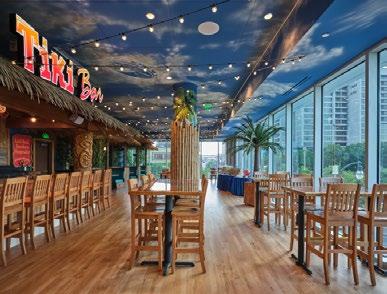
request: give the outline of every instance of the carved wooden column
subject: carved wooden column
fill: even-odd
[[[93,133],[91,132],[81,130],[75,135],[74,150],[74,171],[84,171],[92,169],[93,139]]]

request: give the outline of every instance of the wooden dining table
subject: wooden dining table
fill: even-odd
[[[154,195],[162,195],[166,196],[165,205],[164,234],[164,249],[163,272],[163,276],[167,275],[172,261],[172,215],[173,205],[175,197],[184,196],[199,196],[201,193],[201,184],[200,180],[195,181],[189,180],[158,179],[148,189],[144,190],[130,191],[130,194],[135,195],[145,195],[149,196]],[[176,262],[176,266],[187,266],[192,267],[196,264],[192,262]],[[157,265],[157,261],[143,261],[142,264],[153,264]]]
[[[298,213],[297,217],[298,225],[298,247],[297,256],[292,253],[291,255],[295,260],[297,265],[301,266],[310,276],[313,272],[306,266],[305,261],[305,246],[304,242],[305,236],[304,237],[305,217],[305,210],[304,205],[305,197],[320,197],[326,195],[326,187],[319,187],[315,186],[311,187],[297,187],[285,186],[284,190],[298,194]],[[363,187],[360,192],[360,197],[368,197],[371,195],[371,191]]]

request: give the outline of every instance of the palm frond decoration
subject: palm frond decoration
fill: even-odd
[[[187,121],[196,125],[196,113],[195,108],[197,104],[196,98],[196,94],[195,92],[191,90],[185,91],[183,87],[179,87],[177,93],[177,94],[174,100],[174,107],[173,105],[174,113],[174,120],[177,121]]]
[[[250,117],[247,116],[243,118],[243,122],[238,126],[232,128],[236,130],[234,134],[224,140],[224,142],[228,142],[239,143],[239,145],[234,144],[230,151],[235,154],[240,151],[247,155],[254,151],[254,171],[259,171],[260,161],[259,154],[261,149],[267,150],[271,150],[275,153],[280,150],[282,150],[282,146],[278,143],[272,141],[273,136],[285,129],[283,127],[267,126],[266,120],[259,122],[253,122]]]

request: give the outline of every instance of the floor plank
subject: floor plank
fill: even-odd
[[[130,247],[130,204],[125,188],[114,192],[111,208],[78,226],[74,222],[72,231],[65,233],[57,226],[57,238],[49,243],[45,242],[44,235],[39,235],[36,240],[37,251],[28,246],[28,255],[22,256],[19,246],[15,246],[7,253],[8,267],[0,267],[0,293],[229,293],[386,293],[387,279],[377,274],[377,287],[371,287],[367,267],[359,262],[360,285],[354,286],[352,278],[352,272],[346,268],[346,259],[341,257],[338,269],[330,268],[331,285],[325,286],[321,259],[312,258],[311,269],[313,273],[310,277],[295,264],[288,251],[289,241],[289,232],[273,225],[269,233],[266,228],[258,229],[253,222],[253,208],[243,204],[243,198],[216,190],[216,180],[211,180],[206,200],[205,223],[205,247],[207,274],[202,274],[199,262],[194,268],[177,268],[175,274],[164,277],[156,267],[138,265],[142,261],[156,258],[152,253],[141,253],[139,260],[130,271],[127,270]],[[180,260],[199,260],[198,255],[179,256]]]

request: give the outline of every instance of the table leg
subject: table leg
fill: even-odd
[[[258,225],[259,228],[261,228],[260,210],[260,182],[258,181],[256,182],[255,197],[255,216],[254,223]]]
[[[294,254],[290,255],[296,260],[296,264],[300,266],[310,275],[313,273],[307,268],[305,263],[304,260],[305,253],[304,252],[304,230],[305,226],[304,219],[305,212],[304,207],[304,197],[303,195],[299,195],[298,210],[298,256],[297,258]]]

